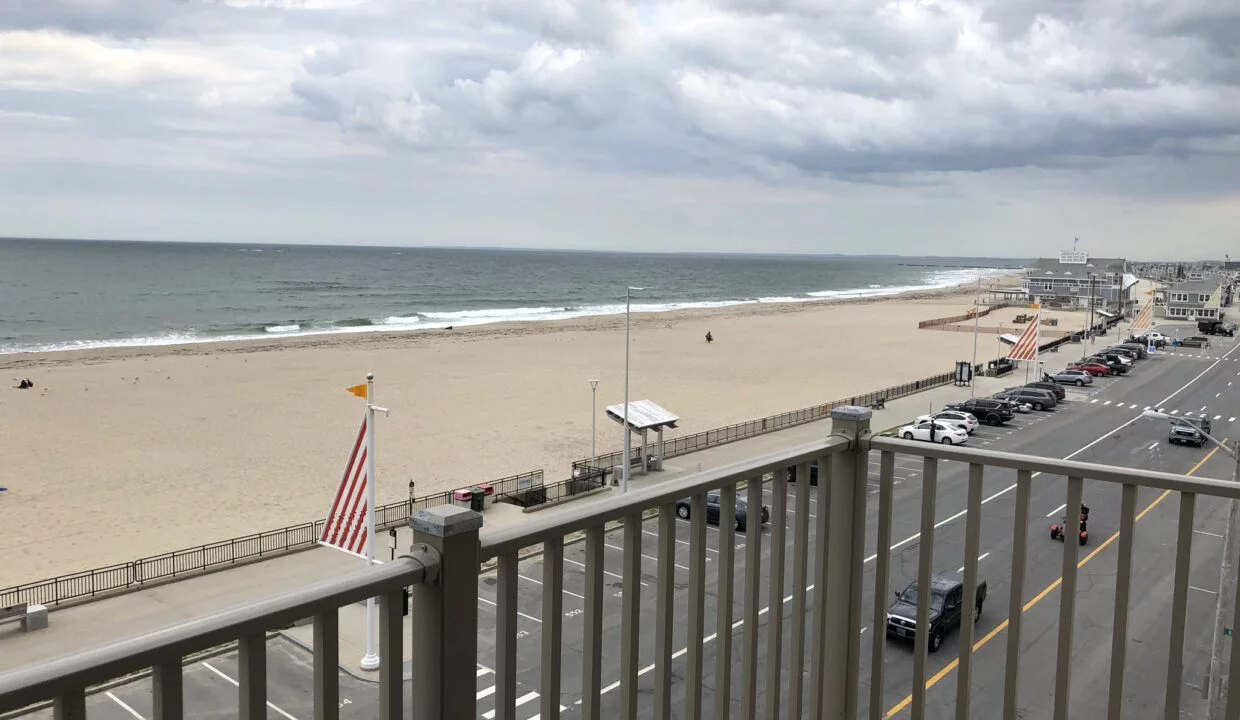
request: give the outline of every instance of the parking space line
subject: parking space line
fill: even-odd
[[[643,534],[647,535],[658,538],[658,533],[651,531],[643,529]],[[687,541],[681,540],[677,538],[675,541],[680,544],[687,545],[687,546],[692,544]],[[717,549],[712,548],[708,546],[706,551],[717,553]]]
[[[199,664],[213,672],[234,686],[239,688],[239,682],[224,673],[206,661],[201,661]],[[296,718],[270,701],[265,702],[268,707],[289,720],[297,720]]]
[[[1202,530],[1194,530],[1193,532],[1196,534],[1200,534],[1222,539],[1224,535],[1217,534]]]
[[[1213,595],[1218,595],[1219,592],[1195,586],[1190,585],[1189,589],[1208,594]]]
[[[1066,503],[1056,508],[1046,515],[1046,517],[1050,518],[1064,510],[1066,507]]]
[[[578,561],[565,557],[564,562],[578,566],[585,569],[586,565]],[[604,569],[602,569],[603,574],[618,579],[623,580],[622,576]],[[641,587],[648,587],[647,582],[641,582]]]
[[[477,677],[481,677],[486,674],[493,673],[494,671],[484,666],[479,665],[477,672]]]
[[[541,581],[518,573],[518,578],[532,583],[541,586],[545,583]],[[563,593],[584,601],[585,597],[568,590],[562,588]]]
[[[978,561],[979,563],[991,554],[987,551],[978,557]],[[957,573],[963,573],[965,567],[963,566],[958,569]]]
[[[119,698],[112,691],[106,691],[106,696],[115,702],[123,709],[139,720],[145,720],[145,718],[133,708]]]
[[[519,610],[515,613],[519,616],[537,623],[541,625],[542,621],[541,619],[524,613]],[[498,607],[496,602],[484,597],[479,596],[479,600],[493,607]]]
[[[604,542],[604,547],[623,553],[625,548]],[[657,558],[641,553],[641,557],[656,563],[659,562]],[[688,567],[673,562],[674,567],[688,572]]]

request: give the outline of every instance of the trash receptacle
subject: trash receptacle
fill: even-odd
[[[484,510],[485,494],[483,490],[477,486],[468,491],[466,491],[471,493],[471,498],[470,509],[476,512],[481,512]]]
[[[469,489],[461,489],[453,491],[453,504],[459,507],[466,508],[472,508],[473,491]]]
[[[484,495],[484,500],[483,507],[488,508],[492,507],[495,501],[494,489],[493,485],[484,483],[479,485],[477,489],[481,490]]]

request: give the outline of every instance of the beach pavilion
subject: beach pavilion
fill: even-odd
[[[664,456],[664,428],[674,429],[681,418],[649,400],[629,401],[628,408],[628,432],[638,434],[641,439],[639,447],[639,474],[645,474],[649,469],[661,470]],[[624,402],[606,407],[607,416],[619,424],[624,425],[625,411]],[[653,463],[650,458],[648,437],[651,429],[657,432]]]

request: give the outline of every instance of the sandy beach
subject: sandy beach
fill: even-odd
[[[392,410],[378,421],[378,496],[380,503],[403,499],[413,478],[419,496],[544,467],[548,482],[568,477],[571,461],[590,455],[591,378],[598,378],[598,451],[618,449],[622,433],[601,415],[603,406],[623,401],[624,316],[609,316],[556,322],[496,324],[445,331],[333,335],[272,341],[0,356],[0,412],[5,450],[0,499],[0,587],[323,517],[336,485],[364,403],[343,389],[376,373],[376,401]],[[755,305],[633,316],[631,398],[653,400],[682,417],[680,433],[689,433],[815,404],[951,370],[954,362],[972,358],[972,333],[917,329],[919,320],[965,313],[973,302],[969,288],[863,301]],[[992,331],[979,345],[979,363],[1002,351]],[[11,390],[10,377],[32,378],[35,391]],[[1007,324],[1019,309],[1001,309],[987,325]],[[989,284],[1017,285],[1011,278]]]

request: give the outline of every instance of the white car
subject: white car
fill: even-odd
[[[914,424],[935,420],[963,429],[970,434],[977,428],[980,423],[975,416],[970,413],[961,411],[946,410],[932,415],[924,415],[920,416],[916,419]]]
[[[958,427],[950,425],[945,422],[926,420],[902,427],[899,431],[900,436],[905,439],[938,442],[945,444],[965,444],[968,440],[969,436],[966,431]]]

